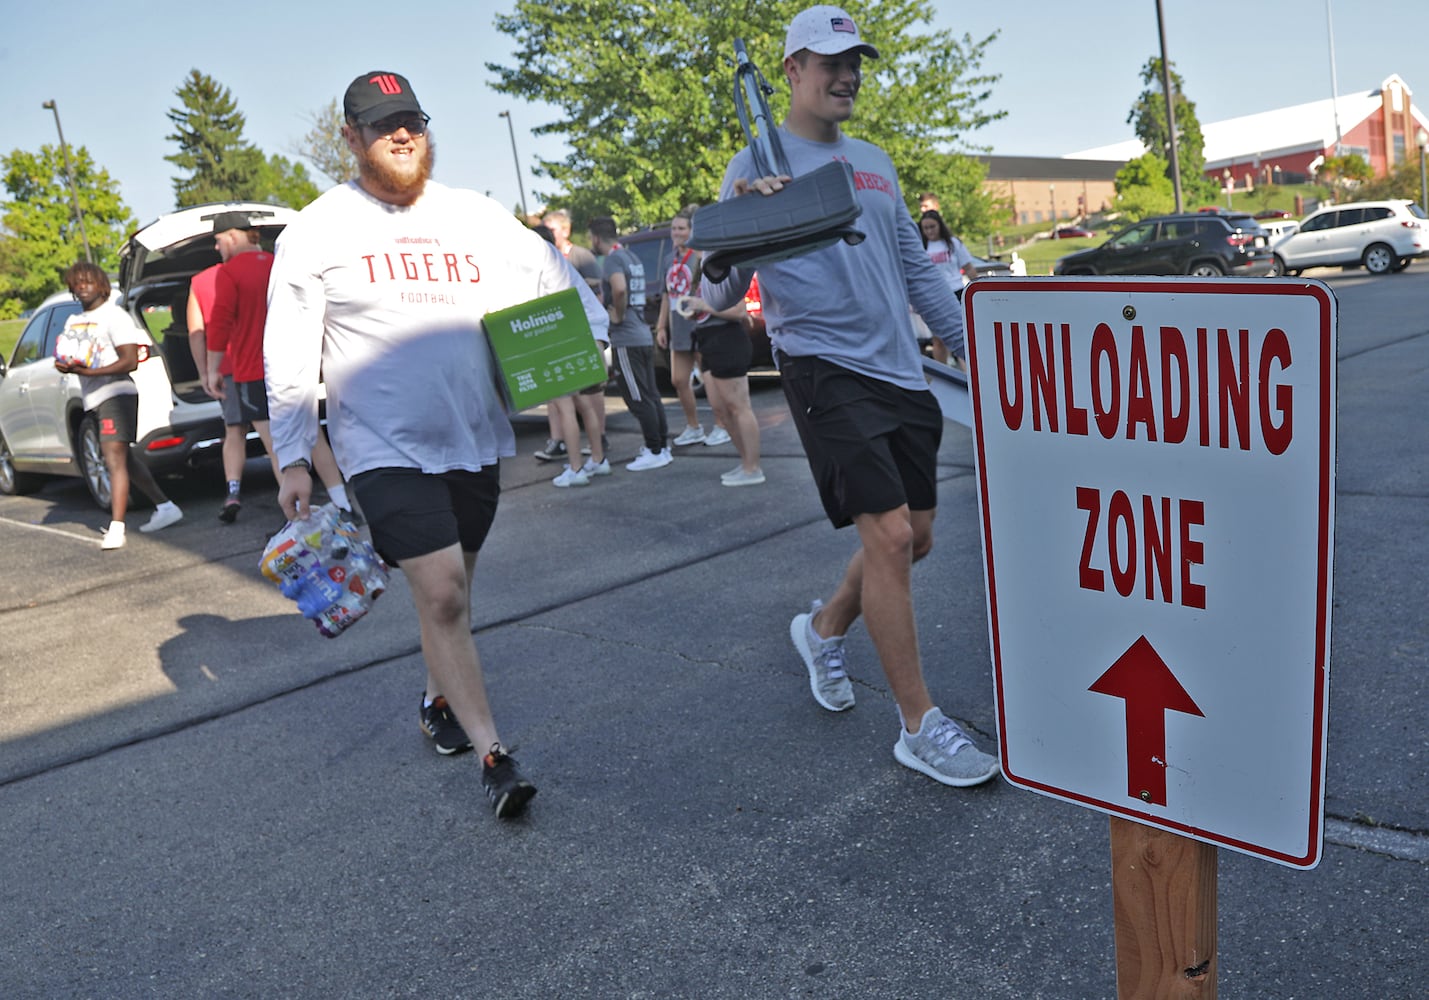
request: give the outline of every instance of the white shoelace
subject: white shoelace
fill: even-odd
[[[945,717],[935,728],[929,739],[941,751],[949,756],[955,755],[964,746],[971,745],[971,741],[953,721]]]

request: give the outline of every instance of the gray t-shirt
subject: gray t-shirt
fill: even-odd
[[[616,273],[624,273],[627,292],[627,304],[623,320],[618,324],[611,322],[609,329],[611,347],[630,347],[653,346],[653,336],[643,317],[646,300],[646,277],[643,265],[636,255],[622,247],[618,247],[604,257],[601,286],[602,299],[608,308],[612,301],[610,279]]]
[[[781,128],[780,137],[794,176],[804,175],[836,159],[851,164],[862,213],[853,224],[867,239],[853,247],[841,241],[829,247],[757,268],[764,314],[774,346],[789,356],[817,356],[864,374],[912,389],[926,389],[918,346],[909,315],[910,303],[939,337],[959,356],[963,354],[964,328],[962,307],[924,249],[921,236],[903,201],[895,169],[888,155],[872,144],[845,136],[830,144],[802,139]],[[722,181],[721,200],[733,197],[736,178],[755,179],[757,173],[749,149],[735,155]],[[737,271],[717,286],[706,281],[707,299],[717,306],[728,306],[747,283],[748,273]],[[754,192],[742,197],[764,197]]]

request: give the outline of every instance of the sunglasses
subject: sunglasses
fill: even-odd
[[[373,123],[365,123],[364,127],[376,132],[383,139],[390,139],[397,131],[404,130],[413,137],[419,137],[425,135],[430,117],[423,113],[415,115],[395,115]]]

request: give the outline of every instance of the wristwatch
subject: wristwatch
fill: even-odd
[[[290,469],[300,467],[311,470],[312,466],[309,460],[304,458],[300,458],[283,466],[280,471],[285,472]]]

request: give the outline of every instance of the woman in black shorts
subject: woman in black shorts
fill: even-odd
[[[714,312],[701,298],[686,295],[677,303],[681,311],[697,318],[694,332],[695,348],[701,358],[702,378],[717,422],[727,429],[741,459],[741,465],[721,475],[722,485],[732,487],[759,485],[766,480],[760,465],[760,440],[758,423],[751,407],[747,377],[752,354],[748,331],[749,319],[742,301],[730,309]]]

